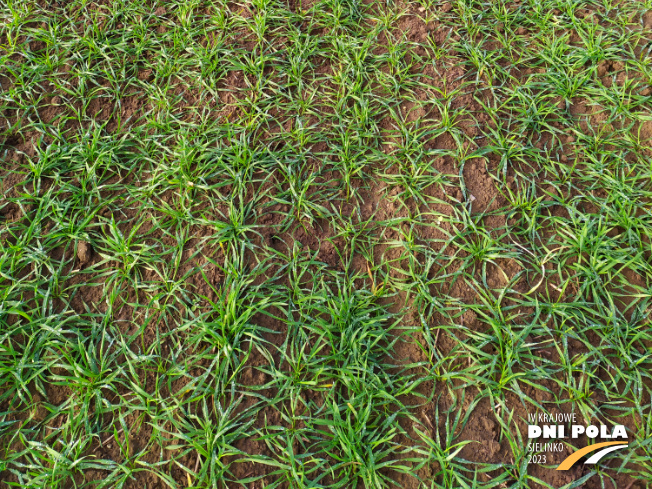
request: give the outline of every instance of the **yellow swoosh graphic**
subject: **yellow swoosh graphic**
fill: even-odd
[[[555,470],[567,470],[571,468],[581,457],[585,455],[601,448],[614,445],[626,445],[626,443],[622,442],[604,442],[590,445],[575,452],[568,456]]]

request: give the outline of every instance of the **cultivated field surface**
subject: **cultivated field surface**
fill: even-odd
[[[520,488],[646,489],[652,486],[652,0],[254,0],[247,2],[212,0],[2,0],[0,12],[0,487],[29,489]],[[579,463],[567,471],[554,470],[564,458],[595,439],[568,439],[542,463],[529,463],[528,414],[574,414],[581,425],[625,425],[629,444],[593,465]]]

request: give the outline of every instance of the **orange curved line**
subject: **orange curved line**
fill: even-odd
[[[604,442],[591,445],[576,451],[567,457],[555,470],[568,470],[583,456],[594,451],[604,447],[620,444],[621,445],[626,445],[626,443],[621,441],[622,442]]]

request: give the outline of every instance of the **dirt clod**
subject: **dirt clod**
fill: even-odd
[[[81,264],[86,264],[91,260],[92,252],[92,247],[88,242],[84,241],[79,241],[77,247],[77,256]]]

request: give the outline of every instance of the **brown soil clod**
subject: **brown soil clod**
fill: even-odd
[[[91,245],[87,242],[82,240],[78,242],[77,247],[77,256],[81,264],[84,265],[91,261],[92,253],[92,249]]]

